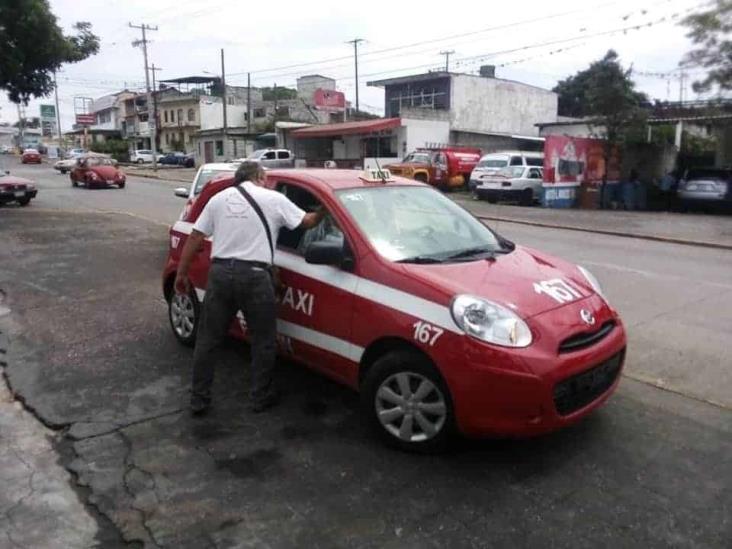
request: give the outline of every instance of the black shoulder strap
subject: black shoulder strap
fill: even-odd
[[[247,191],[241,185],[236,185],[236,188],[252,207],[260,219],[265,230],[271,252],[272,264],[274,264],[274,249],[272,237],[269,225],[259,205]]]

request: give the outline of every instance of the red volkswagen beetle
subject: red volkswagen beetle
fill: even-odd
[[[267,172],[267,186],[285,194],[306,211],[322,205],[329,214],[319,226],[308,230],[282,230],[277,239],[276,262],[286,289],[280,301],[278,327],[281,353],[361,392],[366,415],[384,439],[406,450],[429,451],[442,447],[452,434],[525,436],[549,432],[577,422],[605,402],[617,386],[625,358],[626,334],[619,315],[603,296],[598,281],[583,268],[541,252],[509,242],[430,186],[412,180],[391,177],[388,172],[364,173],[342,170],[285,170]],[[189,295],[177,295],[172,287],[183,244],[208,198],[233,182],[231,176],[208,184],[183,217],[170,229],[170,250],[162,278],[172,332],[182,343],[193,344],[205,293],[210,252],[209,242],[193,261],[190,276],[195,290]],[[241,314],[230,327],[233,336],[246,339],[247,328]]]
[[[71,171],[70,175],[71,183],[75,187],[82,183],[89,188],[106,187],[114,184],[120,188],[124,188],[126,183],[126,175],[118,168],[113,160],[104,156],[95,156],[87,155],[78,158],[74,167]]]
[[[41,155],[38,150],[30,148],[23,150],[21,158],[21,164],[35,163],[42,164],[42,159]]]

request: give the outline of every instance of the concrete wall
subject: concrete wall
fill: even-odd
[[[576,124],[567,124],[552,126],[544,126],[540,129],[539,134],[542,137],[553,135],[562,135],[572,137],[594,137],[599,138],[604,134],[605,130],[604,126],[590,126],[584,123],[578,123]]]
[[[449,143],[450,139],[450,123],[446,120],[421,120],[402,118],[402,122],[403,126],[398,130],[398,143],[395,149],[399,156],[403,156],[419,147],[424,147],[431,143]]]
[[[333,160],[346,159],[357,159],[361,157],[361,136],[344,136],[343,140],[339,139],[333,139]]]
[[[317,75],[311,75],[309,76],[304,76],[297,79],[297,86],[298,96],[308,101],[312,101],[315,90],[319,88],[327,90],[336,90],[336,81],[333,79]]]
[[[200,128],[202,130],[214,129],[223,127],[223,107],[221,103],[214,103],[202,100],[199,104]],[[245,105],[227,105],[227,126],[232,127],[242,127],[246,126],[246,117],[247,109]]]
[[[556,120],[558,99],[555,93],[535,87],[511,81],[466,75],[452,75],[451,96],[451,125],[453,131],[484,132],[538,136],[537,123]]]

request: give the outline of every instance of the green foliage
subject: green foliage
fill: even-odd
[[[171,151],[177,151],[184,152],[185,150],[185,146],[183,140],[175,139],[177,138],[171,138],[169,146]]]
[[[275,96],[275,88],[271,87],[265,87],[261,88],[262,95],[263,101],[274,101],[276,96],[276,100],[290,100],[297,99],[298,95],[296,90],[289,88],[277,86]]]
[[[32,97],[44,97],[53,91],[53,73],[64,63],[75,63],[97,53],[99,49],[99,39],[91,31],[91,23],[79,22],[74,25],[75,35],[65,36],[50,8],[47,0],[0,0],[0,74],[0,88],[7,91],[9,99],[14,102],[27,104]]]
[[[690,29],[687,35],[697,47],[686,55],[683,64],[703,67],[708,70],[705,79],[693,83],[694,92],[704,92],[709,91],[716,86],[721,91],[732,90],[732,0],[716,0],[710,8],[691,15],[682,20],[682,24]]]
[[[126,162],[129,158],[129,146],[126,141],[119,139],[108,139],[103,142],[96,142],[91,144],[90,149],[95,152],[112,155],[111,156],[115,159],[121,162]]]

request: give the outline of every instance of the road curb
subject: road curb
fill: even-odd
[[[519,224],[539,227],[566,230],[629,238],[692,246],[728,250],[732,250],[732,245],[718,243],[705,241],[698,241],[653,235],[642,234],[638,233],[627,233],[619,231],[579,227],[577,226],[556,224],[493,216],[489,216],[474,214],[478,219],[486,221],[494,221]]]
[[[184,183],[190,183],[190,179],[175,179],[160,177],[159,175],[145,174],[137,173],[129,171],[126,171],[126,174],[129,176],[145,178],[157,180],[162,181],[166,181]]]

